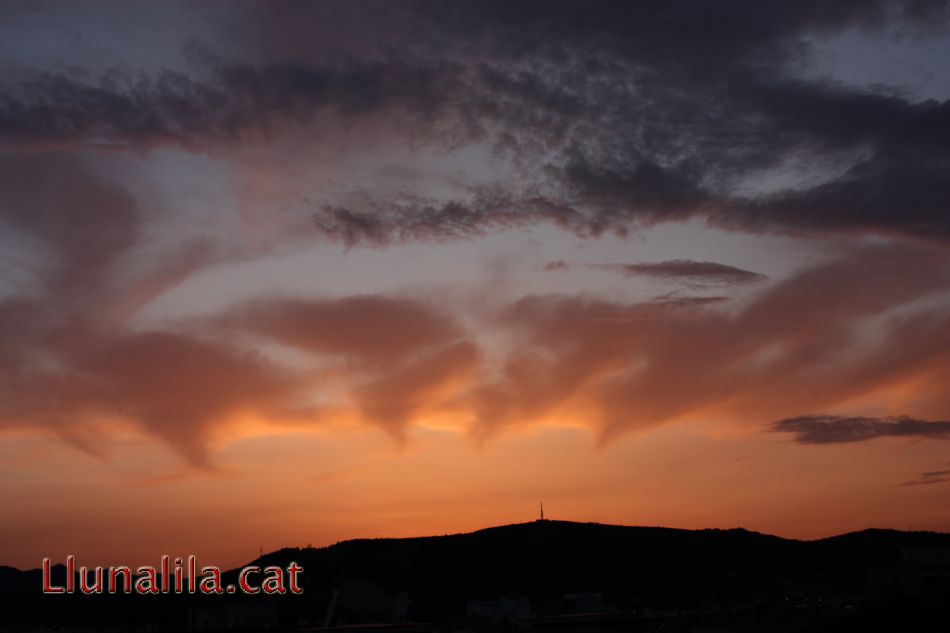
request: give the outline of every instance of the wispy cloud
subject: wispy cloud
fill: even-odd
[[[618,272],[629,277],[641,276],[680,281],[695,285],[715,285],[746,284],[765,280],[767,276],[729,265],[712,262],[679,259],[657,262],[618,264],[604,264],[596,265],[597,268]]]
[[[819,415],[809,415],[780,420],[771,424],[770,431],[792,434],[794,441],[804,444],[827,444],[861,442],[883,437],[912,437],[938,439],[950,438],[950,421],[930,421],[901,416],[880,418],[855,416]]]
[[[546,271],[550,272],[568,270],[572,265],[563,260],[556,260],[546,263],[543,268]]]
[[[916,479],[914,479],[905,482],[901,485],[908,486],[932,485],[950,482],[950,469],[946,469],[944,470],[922,472]]]

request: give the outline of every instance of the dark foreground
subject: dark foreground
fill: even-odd
[[[303,566],[301,595],[272,596],[112,595],[42,595],[41,572],[0,567],[0,631],[61,631],[332,630],[412,633],[462,631],[629,631],[633,632],[794,631],[950,631],[950,534],[871,530],[815,541],[796,541],[740,530],[685,530],[542,521],[448,536],[405,539],[354,540],[319,549],[285,549],[266,555],[254,563],[285,566],[292,560]],[[66,570],[56,567],[53,578],[62,583]],[[229,571],[224,581],[236,582],[236,574]]]

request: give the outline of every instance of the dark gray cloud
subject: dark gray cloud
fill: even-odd
[[[719,285],[751,283],[767,279],[764,275],[732,266],[714,262],[687,260],[670,260],[666,261],[624,264],[612,264],[598,265],[599,268],[618,272],[626,276],[641,276],[684,281],[689,284],[704,285]]]
[[[466,201],[449,201],[429,200],[414,196],[397,202],[364,198],[357,208],[325,205],[313,212],[313,223],[320,233],[349,247],[357,245],[380,246],[419,239],[438,240],[476,237],[490,232],[540,222],[550,223],[581,234],[594,230],[587,216],[575,209],[538,197],[518,198],[497,190],[479,189]]]
[[[912,437],[941,439],[950,437],[950,421],[928,421],[905,416],[880,418],[856,416],[818,415],[810,415],[780,420],[771,424],[770,431],[792,434],[794,441],[804,444],[826,444],[860,442],[882,437]]]
[[[932,485],[950,482],[950,469],[944,469],[946,470],[929,471],[923,472],[915,479],[904,482],[902,485],[907,486]]]
[[[899,158],[862,161],[834,180],[804,190],[788,190],[756,199],[739,200],[729,211],[716,213],[710,217],[714,223],[729,228],[760,231],[778,227],[790,232],[808,235],[822,230],[845,231],[859,225],[868,230],[883,234],[910,234],[919,237],[950,239],[950,221],[943,211],[950,197],[950,160],[944,159],[925,162],[912,160],[907,162]]]
[[[909,39],[919,32],[947,31],[948,9],[943,1],[797,2],[714,2],[407,2],[319,3],[308,7],[276,3],[232,3],[223,39],[233,39],[233,48],[191,54],[190,66],[161,71],[12,68],[0,83],[0,143],[13,147],[95,145],[141,149],[161,144],[181,145],[196,151],[225,152],[234,144],[267,139],[289,126],[315,127],[360,142],[360,128],[346,123],[378,116],[409,145],[453,146],[485,141],[515,167],[513,178],[494,189],[446,199],[420,189],[398,205],[380,193],[359,208],[319,199],[314,214],[316,232],[348,244],[383,245],[401,240],[459,238],[532,223],[553,223],[582,235],[621,233],[657,222],[699,217],[727,229],[812,234],[859,232],[894,233],[946,240],[950,235],[945,206],[950,190],[950,103],[916,100],[893,89],[853,87],[822,79],[803,79],[794,72],[814,39],[854,30],[875,31],[897,25]],[[862,156],[842,176],[816,184],[793,175],[782,192],[749,195],[741,185],[793,160],[806,165],[843,156]],[[199,40],[189,50],[204,51]]]
[[[289,123],[310,123],[322,110],[337,113],[349,118],[382,110],[400,110],[424,118],[432,114],[451,93],[452,67],[408,67],[395,61],[379,64],[355,63],[340,68],[298,62],[222,65],[195,77],[169,70],[155,77],[116,71],[99,75],[45,71],[21,70],[6,78],[0,98],[0,140],[10,145],[98,144],[144,148],[160,144],[177,144],[198,150],[215,151],[214,144],[237,140],[251,133],[264,133]]]

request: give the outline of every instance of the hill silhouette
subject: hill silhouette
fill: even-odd
[[[0,582],[7,624],[55,624],[69,628],[98,622],[105,605],[112,625],[138,626],[144,616],[161,622],[153,628],[190,626],[196,609],[219,610],[225,602],[267,606],[276,624],[291,628],[306,623],[337,624],[396,619],[432,622],[457,621],[471,615],[471,605],[513,594],[524,598],[533,619],[578,614],[577,595],[598,605],[600,611],[653,621],[665,618],[714,618],[746,613],[791,613],[823,621],[832,616],[878,613],[881,609],[907,625],[906,610],[923,615],[941,609],[950,586],[950,533],[869,530],[813,541],[800,541],[738,529],[687,530],[546,520],[488,528],[471,533],[411,538],[355,539],[320,548],[288,548],[268,553],[250,564],[286,566],[293,560],[303,567],[301,596],[42,596],[39,570],[23,571],[0,567]],[[390,602],[400,594],[409,607],[398,615],[382,606],[380,595]],[[226,582],[236,582],[237,569],[225,574]],[[59,566],[53,571],[62,578],[66,570]]]

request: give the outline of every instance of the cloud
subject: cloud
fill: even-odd
[[[930,471],[921,473],[918,478],[904,482],[902,485],[907,486],[932,485],[950,482],[950,470],[941,470],[937,471]]]
[[[30,68],[28,61],[10,69],[0,84],[0,143],[13,150],[45,147],[139,151],[169,145],[214,155],[246,156],[242,149],[305,137],[340,140],[352,148],[372,142],[371,121],[392,134],[387,144],[440,154],[473,145],[490,146],[504,174],[488,188],[473,180],[462,183],[463,194],[413,188],[396,204],[391,193],[368,185],[363,205],[343,204],[342,195],[364,188],[357,174],[342,177],[335,192],[301,186],[300,197],[313,200],[313,235],[355,245],[381,246],[400,241],[467,238],[516,226],[549,223],[584,236],[626,232],[655,223],[699,217],[726,229],[823,235],[829,232],[900,234],[945,241],[949,235],[941,205],[948,193],[950,103],[918,100],[892,89],[855,87],[820,79],[803,79],[797,71],[811,41],[850,31],[872,32],[897,24],[908,36],[946,26],[950,17],[942,1],[843,2],[831,9],[820,3],[637,3],[520,2],[374,3],[372,12],[334,3],[292,9],[234,3],[219,30],[204,34],[219,45],[206,47],[199,38],[189,46],[188,64],[159,70]],[[811,165],[844,158],[853,163],[844,175],[817,183],[788,171],[782,191],[750,194],[743,183],[760,181],[789,163]]]
[[[562,260],[555,260],[549,262],[544,265],[543,269],[548,272],[561,271],[568,269],[571,265],[567,262]]]
[[[95,293],[97,284],[104,283],[117,259],[136,244],[141,231],[141,218],[135,199],[127,189],[96,176],[85,164],[74,156],[44,152],[21,154],[0,154],[0,189],[5,203],[0,208],[0,220],[13,235],[27,236],[45,247],[49,256],[41,273],[47,290],[61,297],[66,293]]]
[[[85,161],[69,153],[47,151],[0,155],[0,216],[5,240],[20,240],[36,249],[30,292],[0,297],[0,427],[50,431],[91,454],[103,455],[110,425],[131,424],[168,444],[194,465],[206,466],[216,430],[240,413],[267,411],[278,419],[296,406],[301,377],[292,375],[261,357],[202,332],[144,331],[130,329],[128,319],[147,301],[218,256],[214,250],[189,241],[169,251],[158,249],[159,257],[130,271],[127,258],[143,254],[149,218],[129,188],[102,177]]]
[[[653,305],[659,308],[682,307],[698,307],[708,305],[717,304],[729,301],[729,297],[723,296],[680,296],[675,293],[668,293],[659,297],[655,298],[649,303],[644,305]]]
[[[52,433],[92,455],[107,456],[110,437],[116,425],[130,426],[168,445],[192,465],[208,469],[222,433],[238,419],[262,419],[271,424],[314,425],[342,407],[398,437],[417,416],[432,411],[439,396],[449,399],[461,376],[471,375],[478,353],[452,315],[428,303],[405,298],[368,295],[319,300],[279,298],[236,306],[228,313],[186,324],[165,324],[149,330],[131,326],[129,320],[142,305],[201,266],[222,258],[213,245],[203,246],[190,242],[157,258],[141,259],[149,241],[151,217],[128,187],[110,182],[79,157],[55,150],[1,156],[0,192],[8,203],[0,206],[5,238],[25,241],[41,253],[32,262],[34,278],[30,293],[0,297],[0,428],[27,428]],[[258,351],[246,336],[292,348],[312,357],[311,367],[300,367]],[[342,399],[327,399],[327,392],[342,394]],[[129,258],[138,260],[130,272]]]
[[[807,235],[826,230],[843,232],[857,226],[882,234],[906,233],[925,238],[950,239],[950,226],[941,210],[950,193],[950,162],[948,158],[911,160],[901,157],[873,159],[859,163],[834,180],[805,189],[783,191],[756,199],[737,202],[730,210],[712,216],[713,223],[728,228],[750,230],[764,230],[777,227],[789,232]]]
[[[286,299],[260,300],[233,310],[220,321],[228,328],[255,334],[310,354],[322,362],[330,361],[350,405],[356,408],[364,421],[379,426],[401,441],[407,428],[422,415],[442,411],[453,398],[456,390],[468,388],[478,364],[479,349],[452,315],[431,304],[406,298],[365,295],[320,300]]]
[[[282,125],[311,123],[328,110],[349,119],[387,109],[425,118],[438,109],[449,90],[435,87],[441,82],[452,82],[451,68],[408,67],[395,62],[377,64],[356,62],[344,67],[288,62],[261,65],[224,63],[202,76],[192,76],[169,70],[155,76],[115,73],[97,75],[23,69],[7,77],[0,103],[0,140],[10,146],[60,146],[68,144],[145,147],[166,144],[211,151],[214,144],[236,141],[248,135],[262,134]]]
[[[679,420],[717,418],[747,422],[764,417],[779,419],[796,415],[803,397],[821,407],[874,397],[879,390],[914,382],[916,399],[912,404],[928,416],[945,409],[946,349],[942,344],[950,334],[950,319],[939,311],[900,316],[895,310],[946,290],[947,274],[933,266],[945,256],[938,250],[883,246],[857,249],[840,258],[803,269],[756,294],[750,301],[729,311],[716,310],[721,298],[703,297],[630,304],[577,296],[551,295],[525,297],[505,308],[491,328],[509,333],[512,345],[494,380],[486,380],[473,391],[477,435],[483,438],[508,426],[539,419],[584,420],[602,439]],[[878,321],[883,329],[873,343],[854,337],[856,324]]]
[[[34,66],[25,58],[0,79],[0,237],[29,252],[30,292],[0,298],[0,424],[52,431],[96,453],[102,427],[116,416],[169,444],[194,464],[208,464],[216,436],[241,414],[319,422],[325,405],[400,435],[418,421],[443,415],[463,420],[483,439],[510,426],[551,420],[580,421],[604,438],[693,417],[792,421],[805,397],[819,411],[878,396],[879,392],[914,385],[913,418],[884,418],[859,426],[865,433],[932,432],[949,407],[950,317],[930,301],[950,286],[946,248],[950,117],[948,103],[795,75],[809,40],[857,30],[945,28],[948,18],[944,2],[742,3],[517,2],[377,3],[372,11],[330,3],[281,9],[270,3],[230,5],[212,54],[195,42],[186,63],[165,69]],[[889,240],[840,242],[835,253],[720,309],[726,297],[666,295],[644,303],[565,295],[529,296],[472,312],[446,301],[390,296],[265,298],[192,323],[136,330],[128,320],[138,307],[196,270],[241,251],[225,238],[170,247],[149,263],[140,256],[164,226],[166,209],[154,193],[177,183],[159,180],[143,188],[114,176],[102,156],[137,157],[168,146],[210,156],[240,171],[304,172],[287,187],[288,206],[317,238],[380,248],[414,240],[470,239],[525,225],[549,224],[580,235],[625,234],[653,223],[694,219],[732,230],[814,236],[884,234]],[[420,178],[393,192],[367,178],[360,151],[380,155],[422,154],[430,166],[462,154],[460,176],[441,189]],[[763,279],[758,273],[714,262],[674,260],[618,265],[618,272],[704,285],[738,284]],[[750,191],[786,166],[850,161],[842,173],[816,181],[783,171],[782,187]],[[319,184],[310,183],[311,154],[316,147],[345,147],[350,154]],[[296,369],[250,349],[249,341],[290,348],[320,369]],[[860,324],[880,335],[865,341]]]
[[[708,285],[718,285],[741,284],[761,281],[767,278],[764,275],[732,266],[713,262],[688,260],[667,260],[669,261],[625,264],[609,264],[597,265],[598,268],[615,271],[627,276],[637,276],[652,277],[664,279],[681,280],[691,284]]]
[[[392,364],[406,360],[416,353],[454,342],[463,336],[462,330],[449,315],[429,304],[404,298],[366,295],[324,300],[284,299],[260,300],[235,309],[223,319],[227,324],[268,337],[295,348],[319,354],[342,356],[363,363],[378,365]]]
[[[942,249],[880,243],[861,247],[801,270],[758,291],[745,302],[721,311],[722,296],[670,296],[642,303],[566,295],[536,295],[465,311],[457,302],[374,295],[323,298],[271,297],[235,305],[221,313],[165,330],[139,331],[117,320],[99,321],[91,305],[60,303],[54,295],[0,301],[0,419],[5,427],[46,429],[92,453],[105,453],[108,425],[121,420],[166,443],[193,465],[208,467],[221,436],[236,420],[250,417],[268,424],[307,427],[335,419],[373,424],[402,442],[413,425],[450,422],[483,441],[516,426],[555,422],[585,425],[601,440],[697,417],[740,421],[776,419],[799,441],[854,441],[882,435],[937,436],[950,433],[950,422],[927,422],[950,404],[946,394],[950,317],[922,301],[946,290],[950,267]],[[875,397],[876,392],[913,383],[913,400],[893,400],[894,406],[914,406],[915,419],[796,418],[803,397],[817,407],[828,408]],[[854,336],[857,326],[876,322],[880,337],[865,340]],[[281,349],[296,352],[291,363]]]
[[[346,207],[326,205],[313,212],[313,224],[320,235],[343,242],[346,247],[360,245],[377,247],[420,240],[436,241],[484,236],[492,231],[514,228],[535,223],[550,223],[581,234],[593,231],[602,232],[601,228],[595,227],[585,215],[577,210],[539,197],[521,197],[492,188],[473,188],[472,194],[463,200],[448,200],[428,199],[418,196],[402,196],[399,201],[377,199],[364,195],[358,206]]]
[[[795,442],[805,444],[826,444],[860,442],[883,437],[910,437],[943,439],[950,436],[950,421],[927,421],[904,416],[880,418],[855,416],[854,417],[831,415],[810,415],[780,420],[771,424],[770,431],[793,434]]]
[[[97,414],[113,412],[142,424],[147,431],[169,442],[194,463],[204,466],[216,426],[228,422],[237,414],[248,412],[270,413],[279,418],[281,409],[291,409],[302,385],[302,377],[281,369],[258,355],[226,344],[215,343],[167,332],[147,332],[116,337],[78,355],[72,365],[87,375],[90,383],[83,393],[76,395],[80,402],[79,407],[61,401],[59,415],[75,415],[77,410]],[[74,377],[80,386],[85,381]]]
[[[401,441],[408,426],[424,414],[435,414],[450,409],[456,390],[468,386],[477,364],[479,351],[453,319],[436,306],[409,299],[368,295],[326,300],[274,299],[237,306],[225,315],[204,320],[181,330],[133,331],[121,322],[98,322],[91,313],[81,309],[64,322],[45,316],[58,305],[56,295],[42,300],[0,300],[0,426],[50,431],[90,454],[106,458],[111,424],[130,424],[175,449],[189,464],[206,469],[213,466],[212,454],[224,431],[236,420],[250,417],[271,425],[313,426],[341,413],[378,426]],[[261,342],[275,342],[310,356],[312,362],[297,366],[259,352]],[[234,334],[255,336],[253,342]]]
[[[607,2],[580,12],[575,4],[557,3],[541,12],[522,5],[510,10],[467,6],[417,17],[447,35],[437,40],[449,56],[461,41],[467,46],[452,59],[469,72],[456,86],[463,126],[475,138],[491,140],[526,176],[488,204],[480,197],[412,202],[392,213],[381,208],[337,220],[357,233],[371,219],[379,234],[411,239],[468,235],[515,225],[552,222],[581,235],[620,234],[655,223],[698,217],[728,229],[813,235],[860,232],[908,234],[944,241],[948,235],[938,208],[947,195],[945,179],[950,113],[948,103],[916,102],[905,96],[790,76],[789,69],[804,46],[803,34],[853,28],[876,29],[891,20],[947,20],[945,8],[939,4],[881,3],[843,6],[833,13],[772,5],[766,10],[693,4],[632,9]],[[817,184],[792,174],[784,191],[747,195],[738,183],[759,178],[788,161],[806,163],[864,154],[842,177]],[[466,51],[489,45],[494,49],[473,67]],[[536,191],[557,213],[538,212]],[[715,37],[705,31],[710,22],[718,25]],[[421,37],[420,51],[432,44]],[[673,51],[663,43],[679,42]]]
[[[398,439],[419,416],[448,409],[457,389],[468,386],[478,361],[478,346],[466,340],[457,325],[433,306],[410,300],[360,295],[331,301],[279,299],[245,305],[223,320],[213,319],[184,331],[131,331],[123,327],[111,329],[78,323],[36,328],[35,336],[23,325],[35,321],[34,305],[0,302],[0,357],[6,361],[0,375],[0,423],[7,428],[46,429],[92,454],[104,456],[111,423],[131,424],[172,447],[193,466],[211,467],[211,454],[224,431],[237,419],[249,416],[275,426],[311,427],[341,413],[377,425]],[[254,350],[261,348],[233,335],[246,332],[312,356],[312,362],[294,366]]]
[[[417,358],[393,371],[381,373],[362,383],[355,389],[354,396],[358,407],[367,421],[381,426],[401,440],[409,426],[427,415],[444,415],[455,408],[453,401],[471,385],[478,363],[479,350],[472,342],[462,341]]]
[[[216,430],[240,413],[266,412],[278,419],[293,408],[298,398],[303,376],[290,374],[262,357],[233,346],[169,332],[113,333],[83,329],[74,325],[67,329],[55,328],[42,332],[42,339],[27,342],[14,352],[15,362],[0,373],[0,421],[4,427],[46,429],[94,454],[104,454],[100,446],[109,436],[109,425],[128,422],[171,445],[193,464],[206,467]]]

